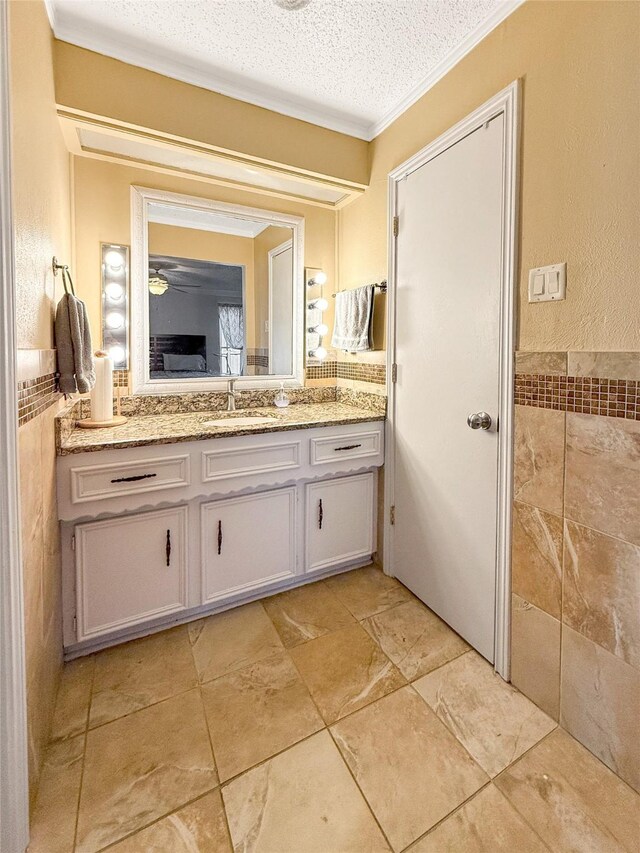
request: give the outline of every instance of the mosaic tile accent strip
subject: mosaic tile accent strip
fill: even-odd
[[[386,366],[379,364],[373,364],[353,362],[337,362],[337,378],[386,385]]]
[[[18,390],[18,426],[23,425],[36,417],[59,399],[59,392],[55,373],[50,373],[45,375],[20,381],[17,386]]]
[[[306,378],[309,380],[337,378],[337,362],[334,360],[326,360],[328,361],[318,363],[308,364],[306,368]]]
[[[334,378],[351,380],[386,385],[386,365],[328,360],[322,363],[308,364],[306,370],[307,379],[321,379]]]
[[[640,382],[633,380],[534,374],[515,374],[514,402],[519,405],[598,415],[636,420],[640,420]]]

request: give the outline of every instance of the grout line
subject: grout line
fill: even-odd
[[[202,691],[202,685],[198,685],[198,690],[200,698],[208,737],[214,766],[218,783],[217,787],[220,793],[220,798],[230,850],[233,850],[233,843],[231,835],[230,826],[225,804],[222,794],[222,784],[214,747],[213,742],[213,738]]]
[[[84,733],[82,763],[79,786],[76,804],[76,809],[73,839],[73,850],[75,851],[78,840],[78,833],[80,809],[84,782],[88,739],[90,714],[95,680],[96,662],[95,656],[92,656],[92,666],[89,690],[89,697],[86,714]]]

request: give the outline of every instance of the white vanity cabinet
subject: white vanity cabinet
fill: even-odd
[[[74,536],[77,572],[77,640],[82,641],[103,636],[125,628],[131,628],[152,619],[183,611],[187,605],[186,573],[187,569],[187,507],[168,509],[76,525]]]
[[[374,473],[358,475],[307,484],[305,488],[306,515],[305,558],[305,568],[307,572],[326,570],[334,566],[366,558],[375,549],[374,512],[374,500],[375,494]]]
[[[201,549],[203,603],[216,602],[232,594],[246,593],[265,584],[294,578],[296,574],[296,529],[297,491],[295,486],[283,489],[210,502],[201,505]]]
[[[58,459],[58,498],[63,560],[64,645],[68,655],[75,655],[226,608],[306,582],[310,574],[316,577],[368,563],[377,546],[375,534],[377,470],[383,463],[383,421],[290,430],[69,454]]]

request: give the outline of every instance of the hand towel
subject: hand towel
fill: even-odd
[[[85,393],[91,390],[95,383],[91,337],[86,307],[83,301],[71,294],[65,293],[57,305],[55,321],[55,331],[60,391],[66,395],[77,392]]]
[[[332,346],[338,349],[353,352],[364,351],[372,349],[372,328],[374,289],[373,284],[355,289],[338,292],[336,298],[334,327],[332,341]]]

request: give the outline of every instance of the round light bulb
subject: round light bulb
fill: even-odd
[[[119,251],[111,250],[106,253],[105,258],[105,263],[113,269],[118,269],[122,267],[124,263],[124,257]]]
[[[105,286],[105,292],[109,299],[113,301],[119,301],[122,297],[124,293],[124,289],[122,285],[115,282],[111,282]]]
[[[328,302],[325,298],[320,298],[315,300],[310,307],[314,308],[322,312],[326,311],[329,307]]]
[[[113,361],[115,366],[124,361],[125,357],[125,351],[123,347],[119,346],[113,346],[109,348],[108,353],[110,357]]]
[[[107,326],[111,329],[118,329],[123,327],[125,320],[123,315],[119,312],[114,311],[106,315],[105,321]]]
[[[315,328],[315,331],[318,335],[322,337],[326,335],[327,335],[329,330],[327,325],[323,323],[319,323]]]
[[[319,360],[324,360],[327,356],[327,350],[323,347],[319,347],[314,350],[314,357],[318,359]]]
[[[327,280],[327,276],[325,272],[320,271],[314,275],[313,280],[314,285],[324,285]]]

